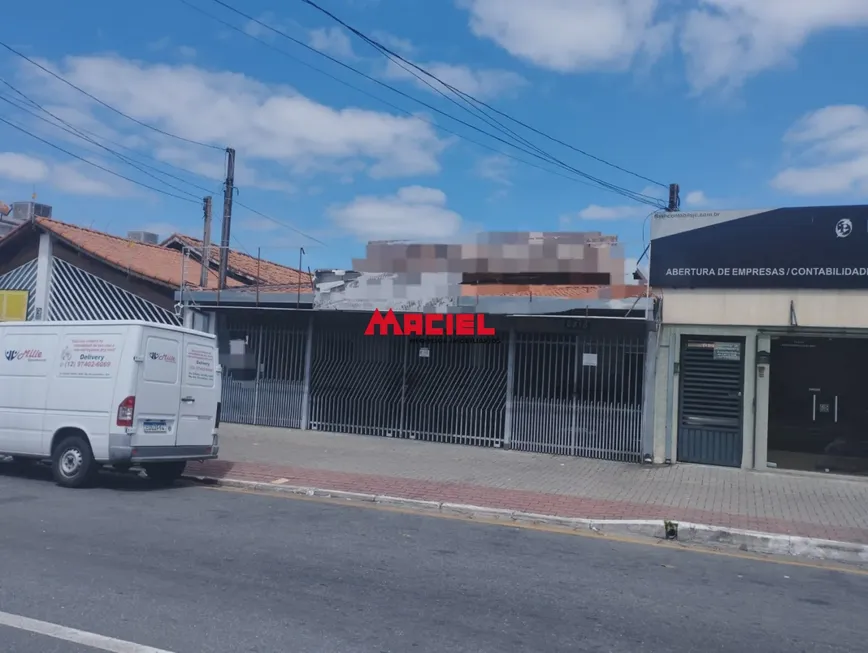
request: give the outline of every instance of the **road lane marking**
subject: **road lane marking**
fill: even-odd
[[[171,653],[173,652],[84,631],[5,612],[0,612],[0,625],[86,646],[111,653]]]
[[[371,502],[349,500],[340,498],[307,496],[291,493],[220,486],[197,486],[207,490],[331,504],[332,505],[376,510],[401,514],[452,520],[494,526],[515,528],[546,533],[568,535],[634,545],[655,547],[706,555],[712,555],[743,560],[762,562],[868,577],[868,569],[831,562],[818,561],[814,562],[791,559],[766,554],[721,550],[707,547],[700,544],[687,544],[675,541],[657,540],[610,534],[599,533],[589,530],[578,530],[562,527],[459,515],[382,505]]]

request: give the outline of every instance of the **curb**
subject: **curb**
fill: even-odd
[[[217,486],[370,503],[422,512],[431,512],[468,518],[552,526],[578,531],[589,530],[602,535],[611,535],[641,537],[684,544],[733,547],[743,552],[847,563],[868,564],[868,545],[821,539],[770,533],[686,522],[672,522],[660,520],[598,520],[555,516],[469,505],[299,486],[189,475],[184,475],[186,479]],[[675,537],[666,538],[667,530],[671,530],[674,525]]]

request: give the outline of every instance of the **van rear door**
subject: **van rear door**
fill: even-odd
[[[183,338],[184,350],[181,383],[181,396],[176,444],[180,446],[212,446],[220,387],[218,375],[218,354],[215,341],[191,334],[184,334]]]
[[[181,397],[180,368],[183,335],[179,332],[144,329],[141,353],[143,360],[139,366],[134,413],[134,429],[133,446],[149,447],[174,446],[176,440],[178,408]]]

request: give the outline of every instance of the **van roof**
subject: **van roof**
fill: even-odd
[[[0,326],[32,326],[53,327],[57,326],[64,327],[68,326],[83,327],[128,326],[138,326],[178,332],[188,334],[214,339],[216,339],[216,335],[205,332],[178,326],[152,322],[141,320],[92,320],[70,321],[22,321],[0,322]]]

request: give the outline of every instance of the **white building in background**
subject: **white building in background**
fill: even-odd
[[[763,469],[773,468],[853,474],[868,474],[868,410],[864,401],[868,389],[868,206],[789,207],[765,211],[720,211],[656,214],[651,224],[650,285],[662,299],[660,346],[657,362],[657,387],[664,390],[655,399],[654,457],[660,462],[687,462]]]

